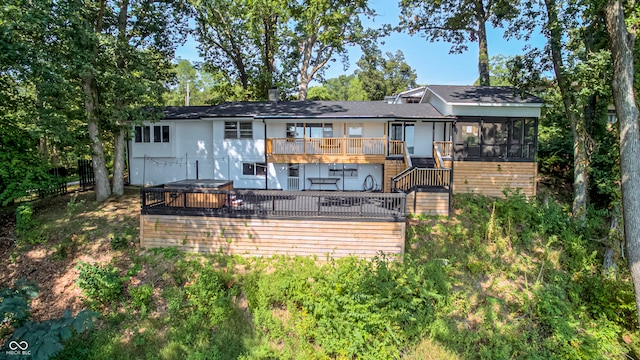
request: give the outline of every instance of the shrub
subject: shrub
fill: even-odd
[[[151,302],[154,289],[151,285],[147,284],[137,287],[133,287],[129,289],[129,294],[131,298],[131,303],[133,307],[139,309],[142,313],[146,313],[149,309]]]
[[[106,305],[114,301],[118,300],[122,293],[123,280],[119,277],[119,270],[115,267],[105,265],[80,262],[76,268],[80,271],[77,283],[90,303]]]
[[[228,284],[230,279],[220,272],[208,267],[203,267],[198,275],[194,275],[195,279],[191,281],[191,285],[185,286],[185,291],[190,304],[194,307],[195,312],[200,315],[205,316],[209,321],[209,326],[213,327],[222,322],[228,315],[231,308],[231,297]]]

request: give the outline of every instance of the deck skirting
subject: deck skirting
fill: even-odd
[[[142,214],[140,218],[141,245],[146,248],[174,246],[184,251],[208,254],[217,253],[246,256],[270,256],[274,255],[331,257],[336,258],[352,255],[364,258],[371,258],[382,252],[386,254],[400,254],[404,252],[406,222],[388,221],[375,221],[364,219],[339,220],[325,219],[232,218],[220,217]]]

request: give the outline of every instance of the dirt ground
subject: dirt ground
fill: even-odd
[[[34,203],[34,218],[41,229],[43,243],[34,245],[18,243],[15,227],[15,213],[10,211],[0,212],[0,288],[12,287],[18,279],[22,279],[35,283],[39,289],[38,296],[31,302],[32,320],[39,321],[61,317],[65,309],[71,309],[74,314],[86,307],[82,303],[80,290],[76,284],[78,271],[75,267],[79,261],[88,262],[109,262],[122,252],[111,251],[110,239],[123,227],[135,228],[136,235],[140,209],[138,188],[128,188],[124,196],[112,199],[102,204],[95,204],[93,192],[67,195]],[[68,205],[70,201],[78,208]],[[139,243],[136,236],[135,243]]]

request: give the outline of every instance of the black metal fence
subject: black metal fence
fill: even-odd
[[[338,219],[348,219],[361,218],[404,221],[406,213],[406,195],[401,193],[367,193],[345,192],[306,191],[233,190],[178,189],[159,186],[141,189],[142,214],[211,216],[232,217],[252,217],[305,218],[320,217]]]
[[[82,190],[84,191],[95,186],[95,179],[91,160],[78,160],[78,167],[79,183]]]

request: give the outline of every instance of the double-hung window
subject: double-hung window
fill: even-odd
[[[225,139],[253,139],[253,125],[251,121],[225,121],[225,125],[224,136]]]

